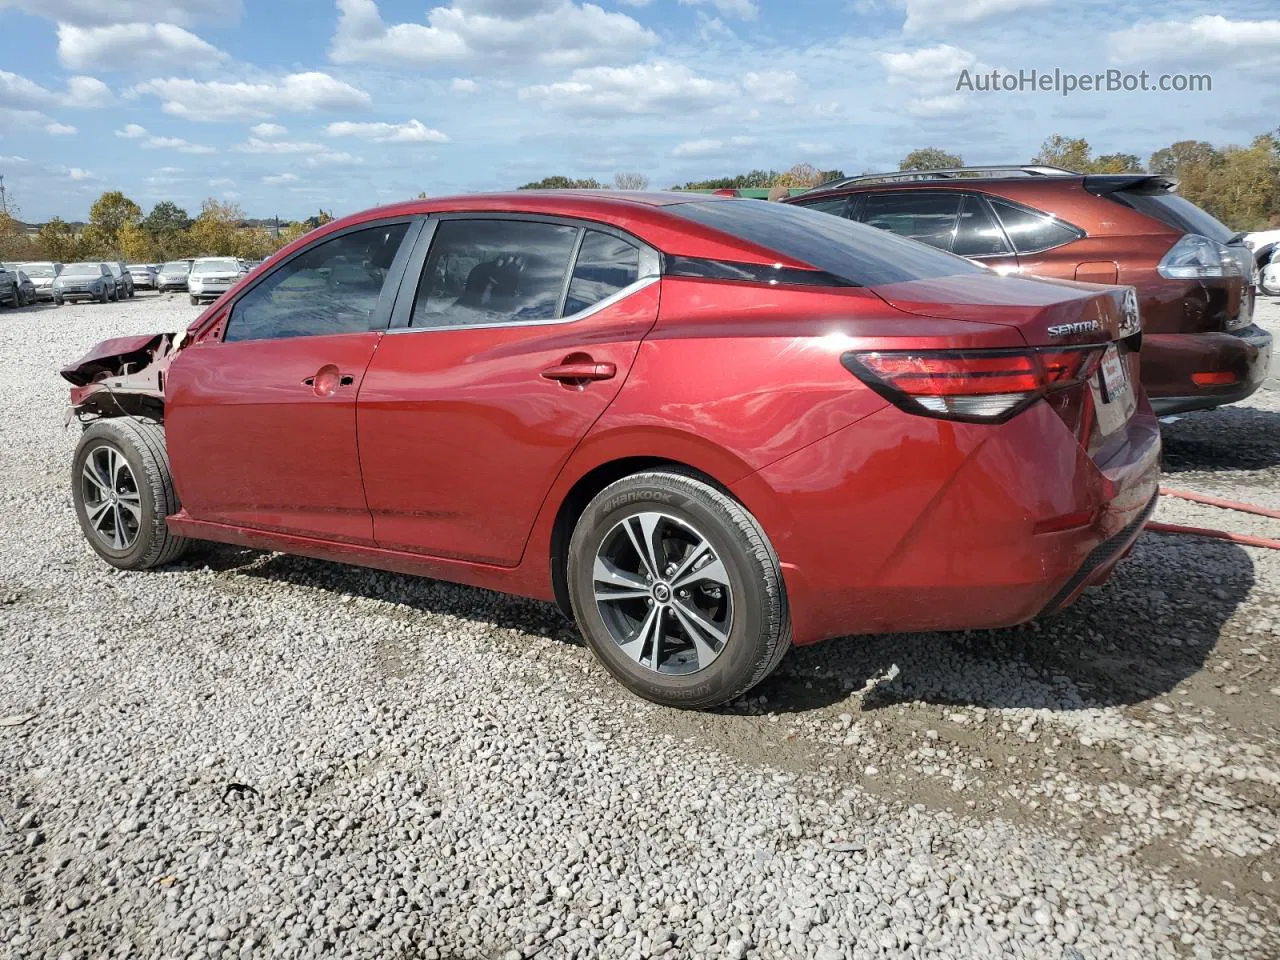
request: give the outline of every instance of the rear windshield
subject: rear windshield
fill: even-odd
[[[1220,242],[1225,242],[1234,236],[1234,232],[1204,210],[1180,195],[1162,190],[1123,190],[1113,194],[1114,198],[1140,212],[1182,231],[1201,235]]]
[[[899,237],[876,228],[798,206],[758,200],[743,199],[693,202],[670,205],[666,209],[686,218],[763,247],[858,285],[873,286],[936,277],[983,272],[986,268],[918,242]]]
[[[63,271],[63,275],[70,276],[101,276],[101,263],[85,263],[74,263],[65,267]]]

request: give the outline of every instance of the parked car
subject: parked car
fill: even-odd
[[[54,300],[54,282],[63,268],[63,264],[58,262],[28,262],[21,265],[23,270],[30,278],[33,284],[37,300]]]
[[[1164,176],[1137,174],[1084,176],[1048,166],[966,168],[849,178],[824,185],[787,201],[867,223],[973,259],[999,271],[1111,284],[1129,284],[1137,288],[1144,325],[1141,379],[1158,414],[1208,408],[1248,398],[1266,377],[1272,346],[1271,334],[1252,323],[1254,265],[1248,248],[1213,216],[1173,192],[1176,182]]]
[[[117,289],[117,299],[132,298],[136,292],[133,280],[125,265],[122,261],[108,261],[107,265],[116,281]]]
[[[198,258],[193,262],[188,281],[188,288],[191,304],[196,305],[203,301],[216,299],[233,286],[247,271],[238,259],[231,257],[212,257],[210,258]]]
[[[193,260],[189,258],[167,262],[161,266],[157,274],[156,287],[159,292],[166,292],[174,290],[186,290],[188,285],[188,278]]]
[[[161,334],[107,340],[64,369],[74,409],[88,421],[71,468],[76,515],[91,546],[110,565],[135,570],[175,561],[192,537],[310,555],[559,601],[610,673],[639,695],[674,706],[705,708],[737,697],[770,673],[790,646],[855,633],[1005,627],[1069,605],[1088,585],[1103,582],[1139,534],[1155,502],[1160,452],[1159,426],[1136,378],[1139,322],[1131,289],[1002,276],[960,258],[867,227],[788,205],[678,194],[530,191],[406,202],[347,217],[308,233],[234,287],[180,336]]]
[[[1250,249],[1253,253],[1256,267],[1259,272],[1272,260],[1273,251],[1280,246],[1280,229],[1269,229],[1271,230],[1256,231],[1244,234],[1242,240]]]
[[[30,277],[21,269],[15,269],[14,274],[18,289],[18,306],[25,306],[34,305],[37,301],[36,289]]]
[[[135,289],[156,289],[157,269],[151,264],[129,264],[125,267],[132,278]]]
[[[17,307],[21,305],[17,279],[14,273],[9,270],[6,264],[0,264],[0,302],[8,306]]]
[[[56,304],[61,305],[67,300],[96,300],[102,303],[112,300],[118,300],[120,288],[115,277],[107,263],[84,261],[65,265],[53,284],[53,299]]]
[[[1266,295],[1280,298],[1280,244],[1272,250],[1268,264],[1262,270],[1259,283],[1260,289]]]

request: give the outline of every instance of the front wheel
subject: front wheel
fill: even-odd
[[[1273,287],[1259,281],[1259,291],[1267,296],[1276,297],[1280,297],[1280,286]]]
[[[54,297],[53,300],[54,305],[58,306],[62,306],[66,300],[61,297]]]
[[[697,477],[673,470],[639,473],[613,483],[593,499],[575,525],[568,553],[567,580],[574,616],[593,653],[620,682],[637,695],[664,705],[693,709],[707,709],[739,697],[773,671],[791,645],[791,622],[779,562],[758,521],[737,501],[717,487]]]
[[[163,428],[156,423],[130,418],[96,420],[86,428],[76,448],[72,471],[72,494],[79,523],[92,548],[111,565],[124,570],[140,570],[172,562],[184,553],[190,541],[167,530],[166,517],[181,508],[171,478]]]
[[[191,306],[198,306],[200,302],[196,296],[192,295],[189,297]]]

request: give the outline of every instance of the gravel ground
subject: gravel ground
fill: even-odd
[[[176,567],[140,575],[112,572],[83,543],[70,506],[67,475],[76,429],[62,426],[66,390],[55,369],[103,337],[179,327],[197,314],[183,299],[144,294],[131,303],[0,311],[0,362],[10,375],[0,406],[5,451],[0,488],[0,955],[15,957],[337,956],[426,958],[621,957],[1061,957],[1280,957],[1280,763],[1280,554],[1216,541],[1148,533],[1109,583],[1060,616],[1014,630],[843,640],[792,653],[753,697],[714,714],[687,714],[636,701],[611,682],[552,607],[469,588],[227,547],[203,546]],[[1186,416],[1167,428],[1170,484],[1280,506],[1280,385],[1272,382],[1246,405]],[[1166,499],[1158,517],[1280,536],[1280,523]],[[1280,302],[1259,309],[1280,330]]]

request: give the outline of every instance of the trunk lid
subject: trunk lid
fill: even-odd
[[[896,309],[920,316],[991,323],[1016,328],[1030,347],[1114,342],[1140,332],[1136,295],[1132,288],[1101,285],[1062,280],[1005,276],[992,273],[958,275],[876,286],[870,289]]]

